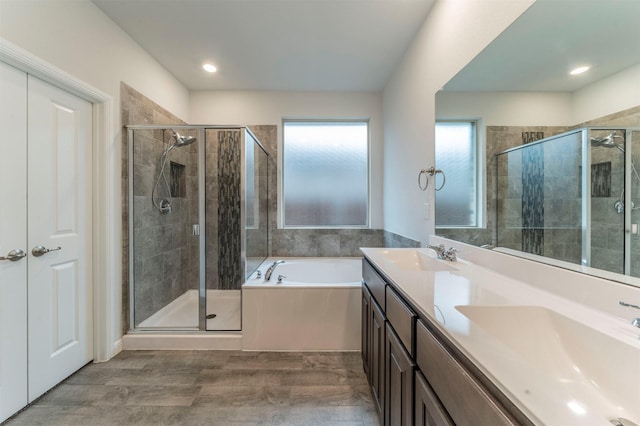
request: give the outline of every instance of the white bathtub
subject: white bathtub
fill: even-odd
[[[243,350],[318,351],[360,351],[361,291],[361,258],[269,258],[259,267],[262,277],[257,279],[255,274],[242,287],[243,307],[242,312]],[[276,260],[286,260],[276,267],[269,282],[264,279],[267,268]],[[278,275],[286,276],[278,284]]]

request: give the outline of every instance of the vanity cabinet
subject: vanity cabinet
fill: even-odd
[[[384,418],[385,400],[385,328],[385,317],[383,312],[374,299],[372,297],[371,302],[370,332],[371,346],[370,360],[371,359],[369,380],[379,418]]]
[[[370,354],[371,350],[370,345],[370,337],[369,333],[370,327],[370,317],[371,313],[370,308],[371,295],[367,288],[363,284],[362,291],[361,316],[361,353],[364,371],[368,379],[369,378],[370,372]]]
[[[384,411],[385,401],[384,397],[385,383],[384,365],[385,353],[385,326],[386,318],[384,312],[386,282],[382,279],[368,262],[363,262],[362,313],[362,351],[363,367],[369,383],[374,400],[376,410],[380,419],[384,419]]]
[[[393,329],[389,321],[386,326],[385,365],[385,393],[384,424],[396,426],[413,426],[414,387],[413,377],[416,364],[408,353]]]
[[[462,354],[453,345],[426,316],[418,314],[419,310],[406,301],[397,285],[381,275],[365,257],[363,261],[363,314],[362,319],[363,343],[362,350],[363,364],[374,398],[380,421],[384,426],[435,425],[439,426],[480,424],[485,425],[528,425],[533,424]]]
[[[453,426],[455,424],[431,388],[424,376],[420,371],[415,371],[415,396],[414,415],[415,419],[414,424],[417,426]]]
[[[510,425],[515,423],[510,417],[499,405],[490,394],[453,356],[438,340],[422,321],[417,322],[417,362],[420,369],[431,386],[436,390],[438,397],[445,407],[456,424],[475,424],[480,418],[483,424],[500,425]]]

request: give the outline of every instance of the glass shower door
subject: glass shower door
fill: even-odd
[[[629,220],[625,225],[628,230],[628,242],[625,247],[626,274],[636,277],[640,277],[640,243],[640,168],[639,158],[640,148],[640,130],[636,129],[626,131],[627,142],[626,145],[629,152],[627,159],[627,182],[629,182],[629,198],[632,202],[629,206],[630,211]]]
[[[208,128],[205,132],[205,160],[206,274],[206,330],[241,330],[241,286],[268,255],[268,156],[253,134],[247,128]]]
[[[240,128],[217,128],[205,130],[205,196],[206,242],[205,252],[206,264],[206,330],[241,330],[241,286],[244,281],[242,262],[241,191],[242,169],[242,132]]]
[[[581,180],[582,148],[582,130],[548,138],[511,149],[499,154],[497,163],[498,167],[497,242],[498,246],[538,255],[550,257],[578,264],[582,262],[581,256],[583,221]]]
[[[625,155],[624,130],[606,129],[588,129],[588,146],[590,150],[590,196],[589,200],[590,230],[588,266],[622,274],[624,273],[625,243],[625,184]]]
[[[129,201],[131,205],[129,218],[130,288],[131,329],[197,329],[199,324],[198,317],[199,257],[199,238],[197,234],[199,199],[198,175],[199,171],[199,147],[196,129],[172,128],[135,128],[129,130],[129,179]]]

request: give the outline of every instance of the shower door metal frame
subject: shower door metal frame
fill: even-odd
[[[206,229],[202,212],[202,204],[203,192],[200,185],[204,171],[202,157],[204,143],[202,137],[201,126],[177,125],[127,125],[128,149],[128,192],[129,200],[128,211],[129,219],[128,223],[129,233],[129,332],[197,332],[201,330],[201,322],[206,313],[202,310],[201,289],[203,285],[202,274],[202,248],[204,244],[204,233]],[[133,147],[135,130],[167,130],[169,129],[194,130],[198,131],[198,184],[199,216],[198,220],[199,230],[199,252],[200,256],[199,263],[199,300],[198,324],[195,328],[191,326],[156,327],[140,327],[135,324],[135,289],[134,246],[135,242],[134,235],[134,170]]]
[[[590,266],[591,264],[591,191],[591,147],[590,140],[592,131],[624,131],[625,136],[623,148],[624,148],[624,189],[623,193],[624,197],[623,242],[623,274],[631,277],[631,252],[632,224],[632,190],[633,192],[632,160],[633,148],[629,142],[634,131],[640,131],[640,127],[623,125],[621,126],[589,126],[579,129],[583,131],[583,152],[586,153],[583,157],[583,175],[584,175],[582,192],[586,201],[582,203],[583,215],[583,230],[582,261],[584,266]]]
[[[245,185],[246,181],[246,151],[246,133],[250,134],[253,140],[268,157],[269,154],[257,137],[244,125],[127,125],[128,167],[128,188],[129,204],[128,209],[129,221],[128,225],[129,243],[129,332],[147,332],[152,331],[175,332],[207,332],[206,325],[206,260],[206,196],[205,191],[206,169],[206,130],[239,130],[241,134],[240,146],[241,152],[241,175],[240,192],[241,254],[240,265],[242,278],[246,280],[246,231],[245,227],[246,215],[245,209],[246,195]],[[133,185],[134,169],[133,152],[134,130],[164,130],[166,129],[185,130],[196,130],[198,134],[198,198],[199,250],[198,323],[198,327],[169,327],[165,328],[153,327],[137,327],[135,323],[135,292],[134,243],[134,208]]]
[[[585,128],[580,129],[582,140],[582,156],[581,160],[582,174],[581,196],[582,194],[581,211],[582,227],[581,262],[583,266],[590,266],[591,262],[591,163],[592,159],[591,152],[591,146],[589,141],[590,133],[590,129]]]

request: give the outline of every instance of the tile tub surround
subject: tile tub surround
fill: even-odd
[[[87,365],[8,422],[7,426],[32,425],[127,425],[131,424],[208,425],[242,424],[247,425],[310,425],[341,424],[371,426],[379,424],[363,370],[360,353],[277,353],[226,351],[124,351],[106,363]]]
[[[278,137],[276,125],[250,125],[250,129],[262,144],[270,157],[269,172],[269,239],[271,256],[299,257],[303,256],[318,257],[341,257],[360,256],[359,247],[382,247],[388,244],[412,247],[420,243],[380,229],[305,229],[277,228],[278,176],[277,160],[278,156]]]
[[[438,261],[430,250],[423,251],[434,262],[445,263],[441,269],[418,270],[416,265],[390,258],[388,249],[363,249],[365,256],[393,283],[395,288],[417,311],[420,317],[427,319],[493,383],[536,424],[608,424],[608,418],[625,417],[637,423],[640,419],[640,395],[631,390],[636,383],[628,377],[640,377],[640,366],[635,355],[640,355],[639,332],[628,321],[589,305],[565,298],[548,290],[549,281],[569,281],[574,273],[520,259],[431,236],[430,243],[459,247],[460,260],[454,263]],[[608,288],[608,300],[638,292],[638,289],[622,289]],[[586,278],[593,286],[586,287],[584,291],[594,293],[604,284],[611,288],[616,284]],[[556,343],[553,327],[565,328],[561,336],[564,347]],[[558,350],[558,356],[550,360],[545,351]],[[585,409],[581,415],[571,409],[576,405]],[[538,356],[531,356],[537,348],[545,348]],[[512,278],[515,273],[526,277],[522,281]],[[618,311],[617,302],[612,303],[611,311]],[[583,370],[572,370],[573,361]],[[564,318],[558,326],[555,317]],[[599,386],[592,385],[590,379],[596,380]],[[499,315],[506,315],[512,319],[508,321]]]

